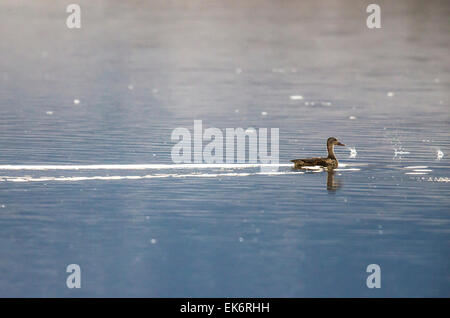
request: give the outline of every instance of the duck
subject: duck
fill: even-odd
[[[307,166],[320,166],[329,168],[334,169],[332,168],[337,168],[339,164],[337,158],[334,153],[334,145],[341,146],[345,146],[345,144],[341,143],[337,138],[333,137],[329,137],[327,140],[327,145],[328,157],[324,158],[317,158],[295,159],[290,161],[294,163],[294,168],[297,169]]]

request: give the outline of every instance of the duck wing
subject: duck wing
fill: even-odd
[[[308,166],[327,166],[328,164],[326,160],[328,158],[308,158],[304,159],[297,159],[291,160],[295,165],[295,167]]]

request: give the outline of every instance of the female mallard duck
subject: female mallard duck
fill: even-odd
[[[334,145],[342,146],[346,146],[340,142],[334,137],[330,137],[327,141],[327,145],[328,157],[326,158],[315,158],[299,159],[291,160],[291,162],[294,162],[294,168],[301,168],[305,166],[321,166],[331,168],[338,168],[338,161],[334,153]]]

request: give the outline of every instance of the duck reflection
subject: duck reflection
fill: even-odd
[[[334,169],[327,169],[327,190],[333,192],[337,190],[341,187],[341,183],[339,179],[340,178],[335,178],[335,173]]]
[[[318,170],[321,172],[326,171],[327,175],[327,183],[326,181],[327,190],[331,192],[334,192],[339,189],[343,185],[340,179],[336,177],[335,176],[335,170],[332,168],[328,168],[323,170]],[[302,169],[292,168],[293,171],[309,171],[305,169]]]

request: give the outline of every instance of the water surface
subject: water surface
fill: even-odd
[[[269,1],[94,1],[79,1],[82,8],[82,29],[70,31],[65,25],[65,2],[37,1],[25,3],[9,0],[0,3],[0,273],[0,296],[63,297],[95,296],[196,297],[262,296],[267,297],[382,297],[450,297],[450,232],[449,49],[450,5],[444,1],[378,1],[382,9],[382,30],[369,30],[365,23],[367,2]],[[264,173],[257,167],[171,168],[172,130],[180,126],[192,130],[196,118],[207,128],[280,128],[280,166],[277,174]],[[324,171],[294,171],[286,165],[293,158],[323,155],[327,137],[336,136],[349,147],[335,150],[344,165],[332,175]],[[82,271],[82,289],[66,288],[66,265],[79,264]],[[373,263],[381,265],[382,288],[366,288],[366,266]],[[39,169],[47,165],[85,166],[77,169]],[[86,169],[92,165],[113,165],[106,169]],[[141,169],[122,165],[147,165]],[[16,170],[6,165],[23,166]]]

